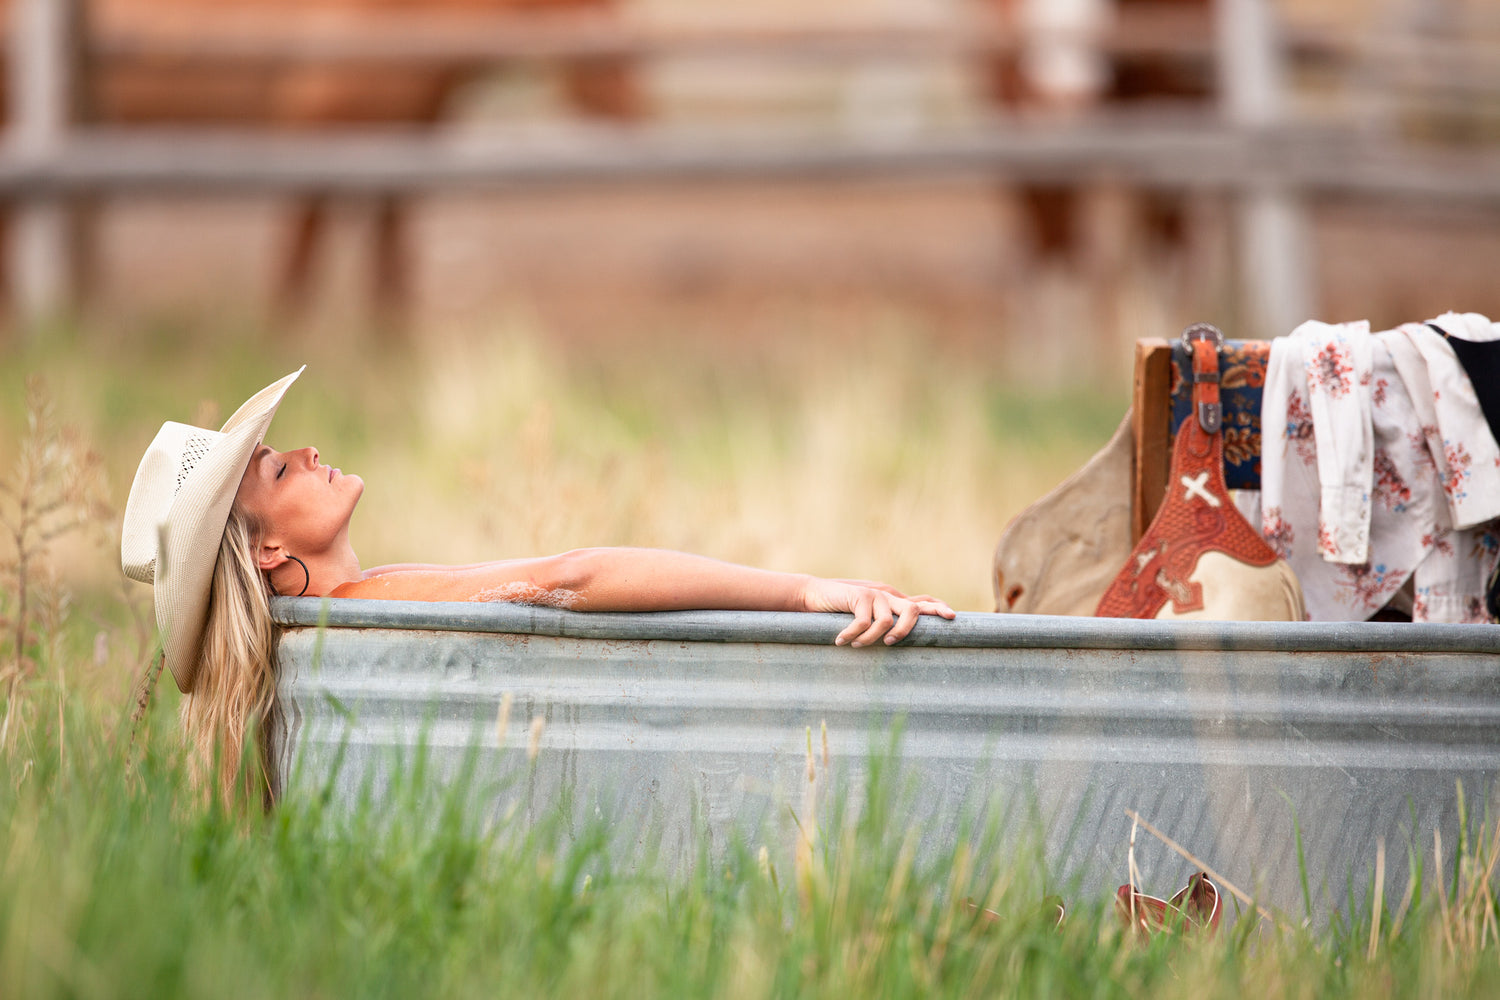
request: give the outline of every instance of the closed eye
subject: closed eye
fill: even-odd
[[[283,463],[280,468],[275,478],[280,479],[285,471],[287,467],[285,463]]]

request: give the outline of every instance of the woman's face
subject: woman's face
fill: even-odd
[[[282,453],[261,444],[252,455],[237,492],[236,503],[263,526],[262,549],[281,547],[289,554],[304,558],[315,556],[347,541],[347,526],[364,488],[363,481],[356,475],[343,475],[339,470],[319,463],[319,452],[312,447]]]

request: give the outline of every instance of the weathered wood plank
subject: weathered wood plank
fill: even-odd
[[[1135,348],[1132,407],[1134,426],[1134,464],[1131,488],[1132,504],[1132,545],[1139,541],[1154,518],[1163,499],[1170,465],[1171,367],[1171,346],[1169,340],[1152,338],[1137,341]]]
[[[1352,135],[1224,128],[1203,117],[1151,122],[1127,116],[1084,124],[1029,126],[1006,121],[964,130],[896,137],[812,134],[797,130],[694,130],[608,127],[456,134],[419,130],[296,136],[181,129],[77,129],[51,154],[39,158],[0,148],[0,194],[31,197],[46,192],[281,192],[313,189],[351,193],[635,182],[926,176],[991,176],[1059,182],[1105,178],[1146,187],[1247,190],[1272,181],[1310,195],[1404,198],[1483,209],[1500,207],[1500,150],[1423,150]]]
[[[77,0],[13,0],[9,9],[12,37],[7,64],[10,122],[6,158],[26,169],[45,171],[65,147],[79,101],[81,2]],[[15,310],[22,329],[31,329],[53,317],[68,302],[74,265],[73,243],[68,206],[55,195],[45,195],[17,206],[9,234],[8,258]]]

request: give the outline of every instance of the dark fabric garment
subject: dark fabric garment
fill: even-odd
[[[1496,440],[1500,442],[1500,341],[1473,342],[1452,336],[1435,323],[1427,323],[1429,327],[1443,335],[1453,350],[1474,388],[1482,413]]]
[[[1500,622],[1500,564],[1497,564],[1495,569],[1491,573],[1486,586],[1486,609],[1492,621]]]
[[[1486,591],[1486,609],[1492,621],[1500,623],[1500,563],[1492,572],[1487,582]]]

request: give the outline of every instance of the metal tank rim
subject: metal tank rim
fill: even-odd
[[[953,622],[924,615],[907,638],[892,648],[917,647],[1021,649],[1044,648],[1300,652],[1500,654],[1500,626],[1386,622],[1270,622],[1164,621],[961,612]],[[386,601],[310,598],[274,598],[270,604],[274,623],[283,628],[354,628],[501,633],[590,639],[829,645],[850,619],[847,615],[784,612],[690,611],[640,613],[582,612],[508,603]]]

